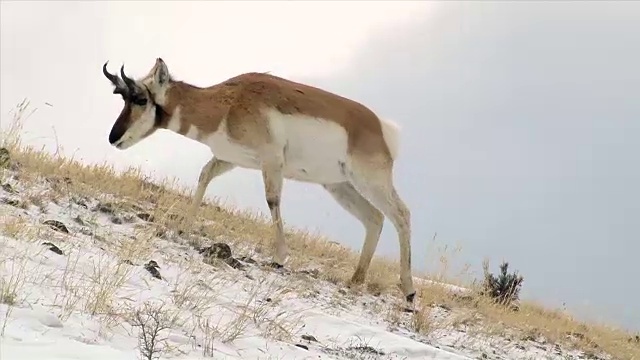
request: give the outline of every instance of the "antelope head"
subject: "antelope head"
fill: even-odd
[[[113,94],[120,94],[125,103],[113,126],[109,135],[110,144],[121,150],[127,149],[155,132],[161,125],[165,114],[161,104],[157,102],[165,93],[170,81],[169,73],[166,65],[162,59],[158,58],[154,66],[146,77],[138,82],[126,76],[123,65],[120,70],[120,77],[107,71],[107,61],[103,66],[103,74],[111,83],[114,87]]]

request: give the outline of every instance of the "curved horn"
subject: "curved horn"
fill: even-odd
[[[124,72],[124,65],[122,65],[120,72],[121,72],[121,76],[127,86],[132,90],[136,89],[137,87],[135,81],[127,77]]]
[[[118,85],[118,79],[117,75],[112,74],[107,71],[107,65],[108,61],[106,62],[105,62],[102,69],[103,71],[104,76],[109,80],[115,85]]]

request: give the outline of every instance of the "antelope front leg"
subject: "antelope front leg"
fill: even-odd
[[[192,225],[197,211],[202,202],[206,189],[213,178],[221,175],[233,169],[235,165],[231,163],[213,157],[213,158],[206,163],[202,168],[199,176],[198,185],[193,199],[182,224],[183,230],[185,230]]]
[[[271,213],[273,227],[274,227],[274,249],[272,266],[279,268],[283,267],[288,252],[284,236],[283,224],[281,216],[280,207],[281,196],[283,184],[283,176],[282,172],[283,164],[283,160],[282,156],[278,156],[273,159],[264,162],[262,171],[265,188],[266,201]]]

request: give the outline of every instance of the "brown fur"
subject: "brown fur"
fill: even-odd
[[[179,104],[182,123],[181,133],[186,133],[190,124],[205,133],[212,133],[217,130],[223,118],[227,116],[227,129],[230,137],[240,142],[257,142],[270,141],[265,119],[260,110],[266,108],[273,108],[284,114],[303,114],[336,122],[345,129],[348,135],[348,149],[362,154],[383,154],[390,157],[390,153],[384,140],[379,119],[370,109],[357,102],[312,86],[301,84],[272,75],[259,73],[245,73],[207,88],[201,88],[179,81],[171,83],[166,95],[167,101],[163,108],[169,113],[173,113]]]

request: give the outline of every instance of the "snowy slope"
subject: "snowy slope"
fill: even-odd
[[[38,186],[24,187],[12,177],[5,176],[0,202],[0,360],[49,359],[140,359],[143,341],[151,339],[155,324],[162,328],[157,334],[156,355],[162,359],[420,359],[455,360],[483,358],[492,359],[581,359],[580,353],[562,350],[555,346],[498,338],[479,341],[458,330],[439,329],[428,336],[410,331],[411,314],[402,311],[399,299],[360,293],[316,278],[312,266],[306,271],[275,270],[265,265],[267,259],[240,249],[232,249],[234,261],[215,259],[203,255],[184,238],[173,233],[157,234],[149,221],[139,218],[135,212],[114,212],[95,199],[83,199],[70,195],[47,198],[49,184],[43,180]],[[158,264],[159,279],[144,267],[152,260]],[[450,316],[445,310],[431,312],[432,316]],[[397,323],[389,323],[390,314],[394,314]],[[451,291],[465,291],[452,286]]]

